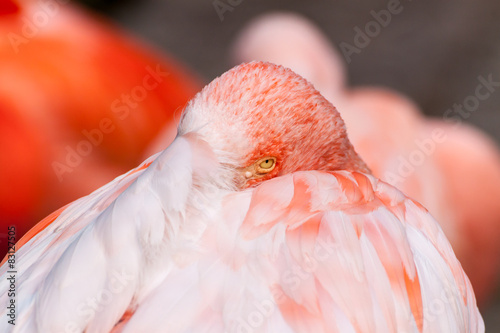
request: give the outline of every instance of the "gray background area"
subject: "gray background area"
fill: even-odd
[[[382,30],[362,52],[353,56],[348,68],[350,83],[356,85],[363,84],[388,86],[408,95],[415,100],[426,114],[441,117],[445,111],[456,103],[462,103],[467,96],[473,94],[478,82],[476,77],[492,75],[493,79],[500,82],[500,0],[443,1],[401,0],[403,12],[393,16],[390,24]],[[174,0],[116,1],[112,3],[89,0],[90,4],[137,36],[157,47],[173,54],[202,76],[207,82],[231,67],[228,58],[228,49],[240,29],[252,18],[261,13],[276,10],[294,11],[302,14],[317,23],[337,47],[343,41],[353,44],[355,25],[363,28],[365,24],[373,19],[370,12],[387,8],[389,0],[373,0],[369,1],[351,0],[322,1],[318,0],[220,0],[225,3],[240,3],[225,14],[222,22],[214,8],[213,0]],[[483,101],[467,120],[486,131],[500,142],[500,87],[487,100]],[[489,332],[500,332],[500,301],[487,309],[483,309]]]

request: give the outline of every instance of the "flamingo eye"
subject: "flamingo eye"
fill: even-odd
[[[246,180],[257,179],[262,177],[274,170],[276,166],[277,158],[269,156],[260,159],[248,166],[244,168],[238,169]]]
[[[276,164],[276,158],[274,157],[265,157],[257,162],[256,165],[256,171],[261,174],[263,174],[271,172],[274,168]]]

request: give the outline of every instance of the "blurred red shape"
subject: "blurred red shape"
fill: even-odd
[[[141,162],[145,149],[162,128],[175,125],[185,104],[201,87],[201,81],[170,56],[161,55],[128,36],[124,32],[72,5],[56,1],[26,1],[22,2],[2,1],[0,5],[0,31],[5,37],[0,44],[0,169],[0,234],[6,235],[8,225],[15,225],[17,239],[42,218],[59,207],[92,191]],[[7,249],[6,237],[0,237],[0,251],[3,255]]]

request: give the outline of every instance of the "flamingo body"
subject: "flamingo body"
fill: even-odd
[[[257,331],[268,332],[484,332],[484,326],[469,282],[440,227],[425,209],[393,187],[373,177],[350,145],[339,113],[307,82],[289,70],[267,63],[250,63],[234,68],[209,84],[188,106],[179,127],[179,135],[166,150],[146,160],[143,164],[86,197],[81,198],[52,216],[24,240],[17,252],[18,321],[15,327],[0,321],[1,331],[53,331],[120,332],[156,331],[189,332]],[[2,304],[8,301],[7,265],[1,266],[0,297]],[[307,128],[317,129],[320,139],[304,140]],[[297,117],[294,109],[302,105],[308,114]],[[273,169],[269,165],[270,158],[260,159],[270,154],[276,159]],[[271,132],[275,126],[289,131]],[[256,159],[260,168],[251,171]]]

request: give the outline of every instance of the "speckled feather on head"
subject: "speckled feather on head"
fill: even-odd
[[[246,167],[265,155],[277,157],[276,168],[264,177],[248,181],[246,185],[252,185],[258,182],[296,171],[307,170],[333,171],[338,170],[369,172],[368,168],[355,152],[348,138],[344,123],[335,107],[318,92],[310,83],[287,68],[264,62],[251,62],[233,68],[205,87],[188,106],[179,129],[180,134],[195,130],[208,137],[215,150],[231,152],[236,167]]]

